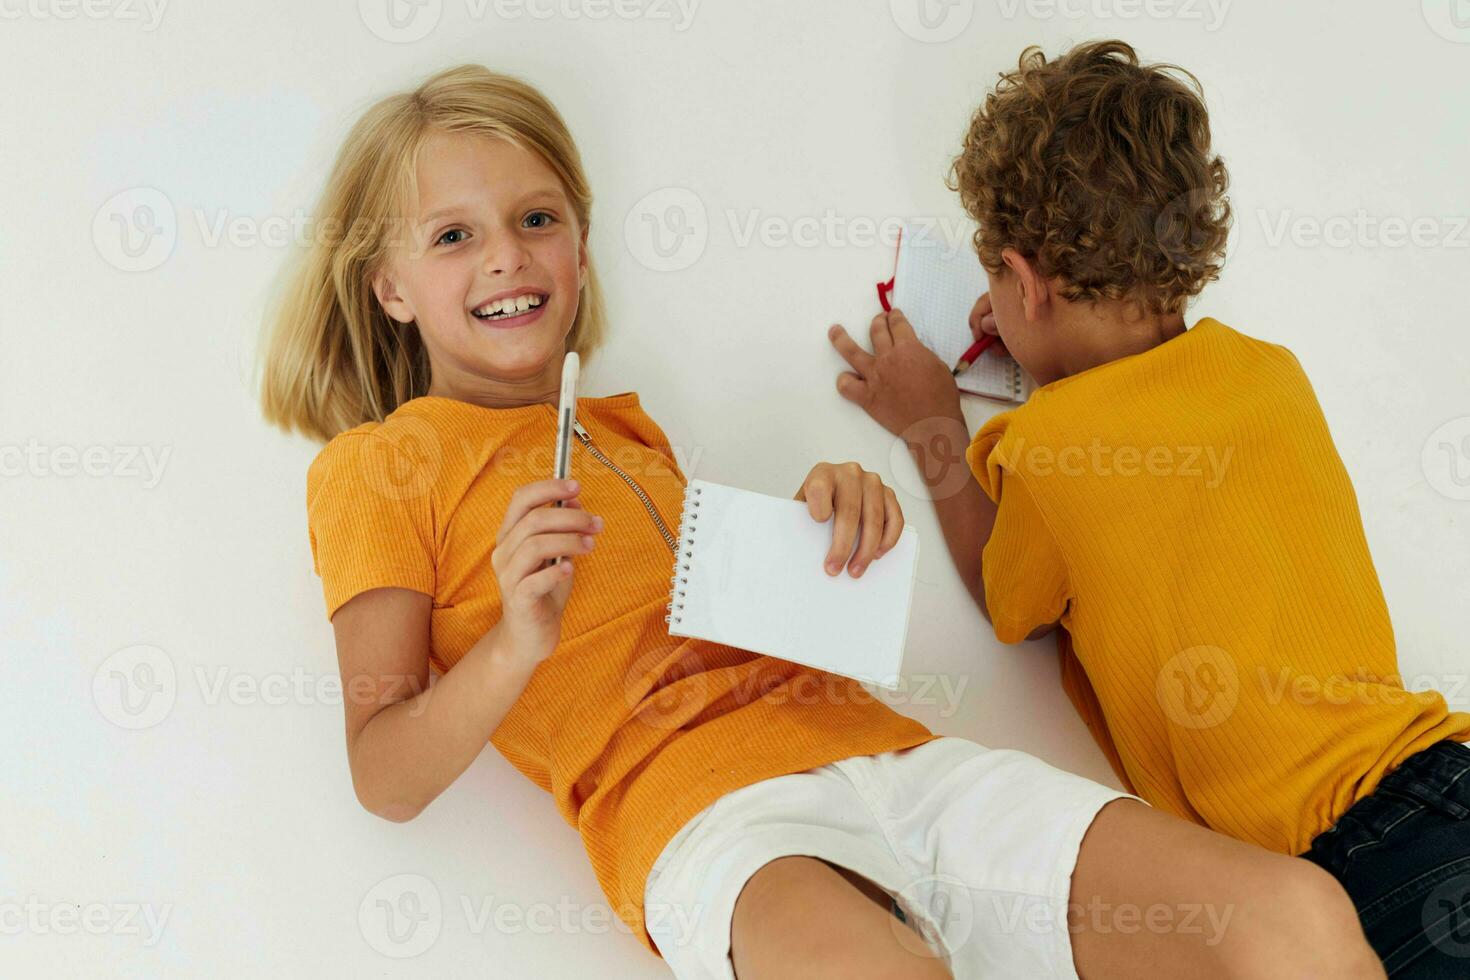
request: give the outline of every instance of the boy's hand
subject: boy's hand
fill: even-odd
[[[987,350],[1001,356],[1008,356],[1003,342],[1000,338],[989,291],[985,291],[976,301],[969,316],[969,326],[974,340],[978,341],[987,335],[994,335],[997,339]]]
[[[839,323],[829,328],[829,340],[854,370],[838,375],[837,388],[843,397],[856,403],[889,432],[901,437],[919,422],[936,417],[963,420],[958,389],[948,366],[918,340],[911,325],[901,311],[896,309],[875,316],[870,329],[873,351],[870,355],[852,339]]]
[[[855,462],[841,463],[819,463],[811,470],[794,499],[806,501],[812,518],[823,523],[835,514],[832,545],[825,559],[825,569],[830,576],[840,574],[845,559],[852,553],[847,565],[851,577],[859,577],[871,561],[881,557],[897,543],[904,524],[903,515],[894,491],[884,485],[876,473],[866,471]],[[853,553],[853,541],[859,542]]]

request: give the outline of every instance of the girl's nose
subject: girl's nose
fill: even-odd
[[[529,253],[522,243],[512,236],[506,236],[493,243],[487,248],[484,270],[488,275],[498,275],[519,272],[529,264]]]

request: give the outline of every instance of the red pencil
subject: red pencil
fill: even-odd
[[[970,367],[996,339],[996,334],[987,334],[973,344],[965,352],[952,370],[952,375],[958,376]]]

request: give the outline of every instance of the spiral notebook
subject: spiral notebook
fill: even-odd
[[[833,523],[813,521],[805,503],[696,479],[686,486],[668,616],[670,635],[703,639],[772,656],[891,689],[899,685],[918,555],[918,534],[906,526],[892,550],[870,564],[862,576],[854,580],[845,569],[836,577],[827,575],[822,563],[832,543]]]
[[[935,230],[922,224],[906,223],[901,227],[893,279],[878,285],[878,297],[884,309],[899,308],[913,326],[918,339],[937,354],[946,365],[953,366],[975,341],[967,322],[974,303],[989,288],[988,279],[972,247],[965,243],[951,243]],[[1031,379],[1014,359],[988,351],[956,378],[959,390],[1006,402],[1024,402],[1035,386]]]

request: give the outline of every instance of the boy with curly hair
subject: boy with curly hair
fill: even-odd
[[[975,111],[950,182],[978,227],[973,242],[991,283],[970,314],[974,335],[994,334],[1039,386],[1023,406],[994,416],[971,439],[949,369],[920,344],[900,310],[874,318],[869,354],[836,325],[829,336],[853,369],[838,377],[837,390],[909,445],[929,486],[954,564],[1000,640],[1009,643],[1057,632],[1062,684],[1125,787],[1163,810],[1280,853],[1302,856],[1334,874],[1353,900],[1369,940],[1392,976],[1463,976],[1470,938],[1470,714],[1450,711],[1437,691],[1409,692],[1400,680],[1390,618],[1368,549],[1354,491],[1302,366],[1291,352],[1204,316],[1186,330],[1185,304],[1220,272],[1230,220],[1225,166],[1213,150],[1199,81],[1174,65],[1146,65],[1120,40],[1077,46],[1052,62],[1030,47]],[[944,444],[964,446],[972,477],[955,484],[941,458]]]

